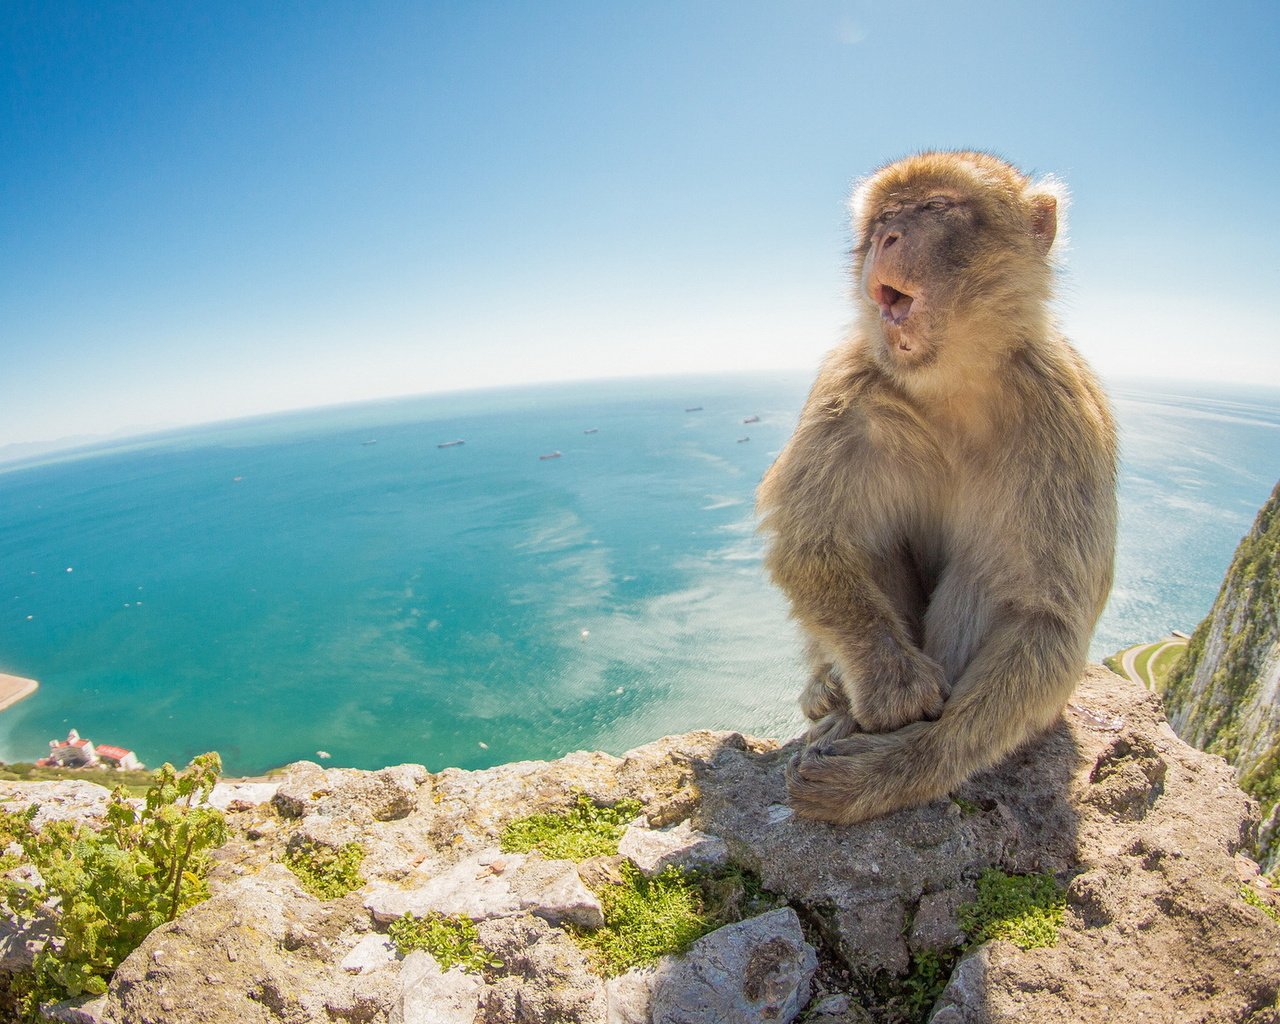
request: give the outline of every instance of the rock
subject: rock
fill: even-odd
[[[111,1024],[387,1024],[392,1019],[470,1020],[477,1024],[667,1024],[695,1020],[759,1020],[765,1011],[830,1024],[885,1024],[884,996],[905,983],[912,954],[962,943],[955,916],[984,870],[1052,873],[1066,889],[1066,911],[1056,946],[1025,951],[1000,940],[964,951],[936,1007],[936,1024],[1134,1024],[1165,1020],[1220,1024],[1274,1024],[1280,980],[1280,925],[1240,893],[1273,908],[1278,901],[1247,856],[1256,823],[1253,803],[1234,785],[1228,765],[1186,746],[1164,724],[1157,698],[1099,668],[1090,669],[1059,724],[1004,763],[969,780],[952,798],[848,828],[800,820],[788,808],[783,768],[794,749],[732,733],[697,732],[663,739],[615,757],[593,753],[469,772],[449,769],[430,779],[416,766],[373,772],[292,765],[268,808],[229,816],[232,836],[215,855],[210,898],[155,931],[121,964],[109,986],[103,1019]],[[702,835],[723,841],[733,868],[753,874],[782,907],[703,937],[684,954],[606,981],[597,976],[571,932],[600,922],[594,893],[620,878],[622,857],[599,857],[580,865],[498,850],[503,827],[518,817],[571,808],[581,793],[603,806],[639,799],[648,829],[638,822],[626,844]],[[480,977],[394,956],[383,931],[405,911],[467,914],[491,963]],[[289,848],[307,842],[362,844],[364,887],[338,900],[321,901],[305,893],[280,861]],[[19,929],[0,941],[4,967],[30,957],[31,935]],[[814,979],[806,943],[816,948],[821,966]],[[771,921],[785,926],[767,937],[754,932]]]
[[[70,1024],[112,1024],[106,1014],[107,996],[101,995],[90,997],[81,997],[42,1005],[41,1011],[45,1019]]]
[[[787,1024],[799,1014],[809,1000],[810,982],[818,963],[816,953],[804,938],[797,915],[789,906],[719,929],[696,941],[685,955],[674,958],[660,970],[653,990],[651,1011],[654,1021],[664,1024],[704,1024],[709,1021],[762,1022]]]
[[[474,1024],[484,988],[483,980],[458,968],[443,973],[434,958],[422,951],[415,951],[405,958],[399,977],[399,993],[389,1015],[390,1024]]]
[[[421,917],[433,912],[448,915],[464,916],[476,921],[515,914],[521,909],[521,901],[512,890],[509,878],[494,872],[482,854],[464,860],[443,874],[426,880],[412,888],[383,886],[374,887],[365,897],[364,904],[378,923],[387,924],[407,913]],[[524,855],[511,855],[507,860],[507,870],[523,862]]]
[[[70,821],[82,823],[96,823],[104,818],[111,791],[105,787],[85,781],[71,779],[56,781],[26,782],[0,781],[0,808],[20,813],[33,804],[40,808],[32,821],[37,830],[50,821]]]
[[[586,928],[598,928],[605,922],[599,900],[584,886],[572,861],[543,859],[538,855],[500,854],[494,849],[466,859],[442,875],[430,879],[413,888],[377,886],[365,897],[365,906],[379,923],[386,924],[407,913],[422,917],[429,913],[468,917],[475,921],[513,915],[525,909],[555,924],[573,923]]]
[[[643,967],[630,970],[606,981],[607,1024],[649,1024],[653,990],[657,982],[657,967]]]
[[[547,860],[531,854],[511,875],[510,884],[520,906],[554,925],[573,924],[591,931],[604,925],[603,909],[599,900],[584,884],[574,863],[568,860]]]
[[[555,1022],[559,1024],[604,1024],[606,1017],[605,983],[590,969],[586,956],[565,931],[529,914],[490,920],[477,925],[481,943],[503,966],[490,972],[479,1020],[483,1024],[509,1024],[516,1021]]]
[[[220,782],[215,785],[207,801],[212,806],[225,811],[244,811],[273,800],[279,788],[279,783],[269,782]]]
[[[972,902],[976,895],[976,889],[969,884],[960,887],[923,895],[920,899],[914,915],[908,944],[914,954],[930,949],[945,950],[963,945],[966,939],[964,931],[959,926],[956,914],[962,904]]]
[[[340,962],[341,970],[357,974],[365,973],[394,962],[398,955],[395,945],[386,936],[378,934],[368,934],[363,937]]]
[[[692,828],[686,821],[670,828],[657,830],[632,825],[628,827],[619,844],[619,853],[632,861],[641,872],[648,876],[655,876],[670,865],[685,869],[723,866],[728,860],[728,850],[723,840]]]
[[[302,817],[310,814],[361,821],[390,821],[406,817],[418,808],[418,790],[431,779],[430,773],[420,765],[402,765],[369,772],[347,769],[322,769],[319,765],[303,761],[288,766],[272,800],[281,814],[288,817]]]

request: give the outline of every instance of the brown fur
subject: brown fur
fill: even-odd
[[[792,436],[757,493],[762,527],[770,536],[767,564],[809,638],[813,674],[800,703],[813,724],[788,774],[792,803],[802,815],[849,824],[943,796],[974,772],[996,762],[1056,721],[1083,668],[1089,638],[1111,584],[1115,526],[1115,431],[1107,400],[1082,358],[1056,330],[1048,313],[1060,195],[993,156],[964,152],[919,154],[873,174],[855,197],[854,277],[860,310],[849,339],[827,357]],[[897,324],[895,299],[911,295],[909,316]]]

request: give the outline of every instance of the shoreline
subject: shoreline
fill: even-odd
[[[8,674],[0,673],[0,711],[4,710],[33,694],[39,688],[39,683],[35,680]]]

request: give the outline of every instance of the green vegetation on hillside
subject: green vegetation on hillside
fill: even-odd
[[[1241,787],[1261,802],[1264,817],[1280,798],[1280,750],[1273,748],[1253,764],[1238,764],[1242,744],[1250,738],[1241,736],[1243,717],[1257,699],[1270,646],[1280,632],[1276,617],[1280,604],[1280,487],[1279,483],[1238,548],[1210,613],[1191,636],[1185,657],[1172,668],[1164,694],[1170,713],[1185,721],[1184,738],[1237,764]],[[1202,663],[1215,628],[1221,632],[1213,646],[1220,652],[1205,686]]]
[[[8,860],[7,867],[24,861],[38,870],[40,885],[27,876],[0,878],[0,904],[19,918],[41,918],[52,904],[52,939],[37,953],[30,978],[25,979],[23,1009],[26,1019],[38,1020],[40,1002],[86,993],[101,993],[115,968],[156,927],[209,896],[204,880],[210,851],[226,840],[227,828],[221,812],[204,804],[222,768],[216,752],[197,757],[181,773],[168,763],[153,773],[142,810],[135,810],[122,786],[113,791],[101,829],[64,820],[45,823],[38,831],[33,824],[38,806],[21,813],[0,812],[0,842],[18,844],[22,857]]]

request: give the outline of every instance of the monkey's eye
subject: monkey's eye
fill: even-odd
[[[901,207],[891,207],[881,210],[872,223],[879,225],[885,223],[898,215],[901,211]]]
[[[942,211],[950,208],[953,204],[951,200],[944,197],[932,197],[923,204],[923,209],[934,212]]]

